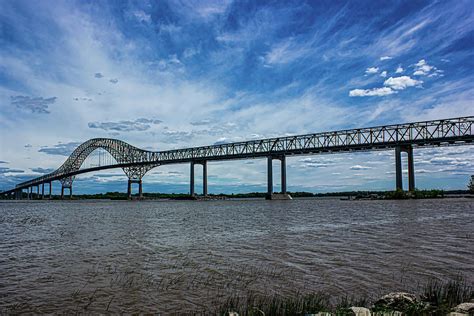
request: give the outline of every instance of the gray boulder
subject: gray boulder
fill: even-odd
[[[412,294],[404,292],[394,292],[383,296],[383,297],[374,303],[375,308],[387,309],[391,310],[402,311],[413,305],[418,303],[416,296]]]
[[[369,309],[364,307],[352,307],[350,308],[353,313],[353,315],[358,316],[371,316],[371,313]]]
[[[458,305],[454,308],[454,311],[459,313],[463,313],[471,315],[472,313],[474,316],[474,302],[466,302]]]

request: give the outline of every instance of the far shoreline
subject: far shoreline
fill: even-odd
[[[474,193],[467,190],[416,190],[412,192],[399,191],[355,191],[333,192],[321,193],[303,192],[287,192],[295,199],[322,199],[326,198],[337,199],[348,201],[371,200],[400,200],[423,199],[469,198],[474,198]],[[226,194],[222,193],[218,194],[209,194],[205,196],[200,195],[190,196],[184,193],[157,193],[143,193],[143,197],[139,200],[150,201],[174,201],[197,200],[201,201],[222,200],[244,200],[265,199],[266,193],[260,192],[238,193]],[[106,192],[108,193],[90,194],[81,194],[73,195],[72,200],[98,200],[96,201],[104,200],[108,201],[119,200],[128,200],[127,194],[120,192]],[[41,196],[33,198],[33,200],[69,200],[69,196],[62,199],[60,195],[52,195],[51,199],[46,196],[42,199]],[[132,194],[132,200],[140,199],[138,194]],[[27,196],[25,193],[22,200],[27,200]],[[10,200],[3,197],[1,200]]]

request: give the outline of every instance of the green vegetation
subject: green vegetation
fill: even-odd
[[[470,193],[474,193],[474,175],[472,175],[470,181],[470,183],[468,185],[468,189]]]
[[[333,298],[322,292],[307,294],[297,293],[291,296],[269,295],[261,295],[250,293],[244,297],[230,297],[222,305],[217,307],[215,313],[221,315],[227,315],[232,312],[237,312],[240,316],[267,315],[299,315],[314,314],[320,312],[328,312],[334,315],[354,315],[350,308],[352,306],[368,308],[377,315],[385,312],[390,314],[395,311],[401,312],[405,315],[445,315],[459,304],[474,299],[474,290],[472,286],[467,284],[463,278],[459,277],[454,280],[446,282],[433,281],[424,286],[418,288],[416,298],[413,302],[405,301],[396,301],[392,303],[387,303],[382,300],[367,298],[344,297],[340,298]]]
[[[445,193],[444,191],[440,190],[420,190],[416,189],[412,192],[408,192],[401,190],[392,191],[385,193],[384,197],[387,199],[416,199],[439,198],[443,198]]]

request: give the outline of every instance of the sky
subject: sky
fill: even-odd
[[[278,136],[474,115],[474,1],[226,1],[42,1],[0,0],[0,190],[52,171],[61,165],[76,147],[90,138],[101,137],[117,138],[144,149],[162,150]],[[288,190],[318,192],[360,190],[389,190],[395,188],[394,155],[393,150],[364,153],[289,157],[287,161]],[[415,149],[416,188],[465,189],[474,168],[474,146]],[[209,162],[209,193],[266,191],[266,159],[235,161]],[[189,192],[189,164],[158,166],[143,178],[145,192]],[[78,176],[74,183],[74,193],[126,191],[126,178],[121,169]],[[275,191],[279,190],[279,164],[274,162]],[[196,166],[196,191],[200,190],[201,169]],[[59,183],[54,183],[54,190],[59,190]]]

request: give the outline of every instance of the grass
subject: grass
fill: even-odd
[[[267,295],[258,295],[251,292],[244,297],[230,297],[221,305],[217,307],[214,313],[220,315],[225,315],[231,312],[237,312],[240,316],[273,315],[299,315],[314,314],[320,312],[329,312],[336,316],[353,315],[350,307],[354,306],[371,308],[372,312],[381,314],[395,311],[395,309],[384,306],[374,306],[375,298],[351,297],[343,297],[335,300],[324,293],[320,292],[316,293],[306,294],[297,293],[291,296]],[[456,305],[474,299],[474,290],[472,286],[466,283],[461,276],[453,280],[446,282],[432,281],[418,289],[418,302],[396,309],[406,315],[445,315],[451,311]]]
[[[444,283],[437,281],[431,281],[423,288],[420,296],[421,300],[427,304],[426,310],[441,315],[448,313],[451,309],[453,307],[463,302],[467,302],[474,299],[474,290],[472,285],[467,284],[461,276],[455,279]]]

